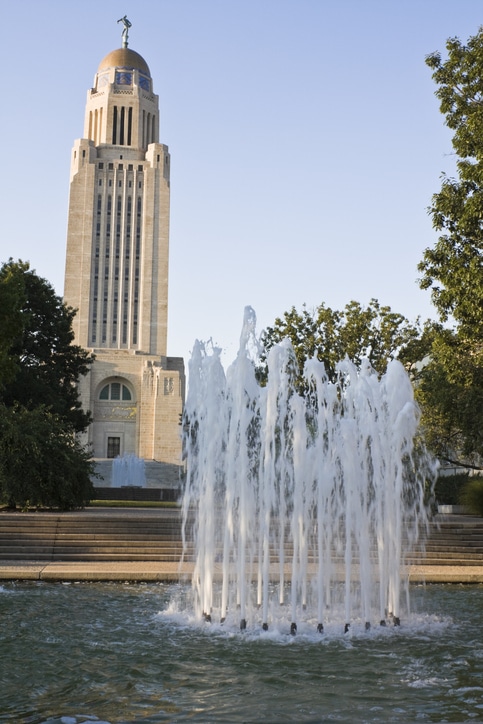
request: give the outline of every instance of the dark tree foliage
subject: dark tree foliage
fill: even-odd
[[[29,409],[44,405],[57,414],[76,432],[85,431],[91,417],[82,410],[76,386],[77,380],[88,372],[92,359],[87,351],[73,344],[72,321],[76,311],[66,306],[47,281],[39,277],[24,264],[9,260],[0,271],[0,288],[4,287],[4,280],[16,279],[18,287],[23,287],[23,297],[20,307],[21,324],[16,326],[16,334],[11,336],[8,353],[16,368],[16,372],[11,382],[5,381],[0,394],[3,402],[8,408],[18,403]]]
[[[72,320],[76,312],[64,305],[49,283],[30,270],[28,264],[10,259],[0,270],[0,502],[24,505],[29,504],[67,508],[82,506],[91,498],[92,489],[91,478],[93,471],[88,454],[79,443],[77,434],[85,430],[90,421],[90,414],[82,410],[76,386],[80,377],[88,372],[92,358],[85,350],[73,344]]]
[[[29,409],[20,406],[6,407],[0,404],[0,491],[3,502],[13,507],[17,505],[21,507],[31,506],[54,507],[67,510],[85,506],[93,496],[93,487],[90,479],[94,472],[88,453],[80,444],[76,435],[66,427],[63,420],[43,406]]]
[[[28,265],[20,262],[15,265],[11,264],[4,265],[0,270],[0,397],[6,384],[12,381],[18,371],[18,361],[12,353],[12,347],[15,341],[20,338],[23,332],[23,309],[26,297],[24,272],[28,270]]]

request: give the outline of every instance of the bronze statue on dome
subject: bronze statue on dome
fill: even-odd
[[[132,24],[128,19],[126,15],[124,17],[120,18],[117,22],[117,23],[122,22],[124,26],[124,28],[122,32],[122,47],[127,49],[128,45],[128,35],[129,29],[132,25]]]

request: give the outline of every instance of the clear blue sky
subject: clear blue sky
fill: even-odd
[[[293,306],[325,304],[339,310],[352,299],[365,305],[373,297],[410,319],[435,317],[429,293],[419,290],[417,266],[426,248],[437,241],[427,211],[432,194],[440,189],[440,172],[454,168],[450,134],[439,111],[425,54],[444,49],[447,37],[457,36],[466,41],[483,24],[482,0],[82,0],[20,0],[2,4],[0,56],[3,78],[1,125],[0,260],[22,258],[63,293],[70,154],[74,140],[82,136],[86,95],[102,57],[121,45],[121,26],[115,22],[126,13],[131,21],[130,47],[142,55],[150,67],[161,108],[161,141],[169,146],[172,158],[169,324],[168,354],[188,358],[195,339],[214,338],[229,363],[236,354],[245,304],[256,309],[260,330]]]

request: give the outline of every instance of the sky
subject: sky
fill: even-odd
[[[254,307],[259,332],[292,307],[312,309],[321,304],[340,310],[353,299],[365,306],[373,298],[412,321],[437,317],[428,292],[419,289],[417,264],[438,239],[427,210],[433,194],[440,190],[442,172],[453,173],[455,163],[449,130],[445,127],[425,55],[439,50],[444,58],[446,39],[456,36],[465,42],[483,23],[482,0],[101,0],[19,0],[2,4],[0,56],[4,85],[0,125],[2,172],[0,176],[0,263],[11,257],[27,261],[63,295],[70,159],[74,139],[82,138],[86,97],[101,59],[121,44],[121,15],[130,19],[129,47],[141,54],[149,65],[160,106],[160,141],[168,145],[171,156],[171,193],[168,355],[189,358],[195,340],[211,340],[223,350],[222,360],[228,365],[236,356],[245,306]]]

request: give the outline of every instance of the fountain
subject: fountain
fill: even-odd
[[[145,461],[133,454],[124,454],[113,459],[112,466],[112,487],[121,487],[125,486],[144,487],[146,484]]]
[[[427,528],[427,511],[424,501],[425,484],[434,472],[430,461],[414,446],[419,416],[408,377],[400,362],[392,361],[380,379],[365,360],[358,370],[348,359],[339,362],[337,383],[328,381],[323,365],[315,359],[307,362],[303,373],[306,392],[302,395],[296,386],[297,367],[294,352],[288,339],[269,350],[267,386],[261,388],[255,376],[255,362],[259,348],[254,310],[246,307],[238,357],[225,373],[220,360],[221,350],[196,342],[190,363],[190,382],[185,411],[185,448],[187,459],[187,479],[183,501],[183,540],[195,542],[195,560],[192,581],[194,611],[199,620],[224,622],[238,620],[240,630],[255,625],[266,631],[287,615],[292,636],[305,621],[322,634],[333,620],[348,634],[353,622],[370,631],[372,621],[399,626],[402,599],[410,606],[403,573],[405,553],[412,549]]]

